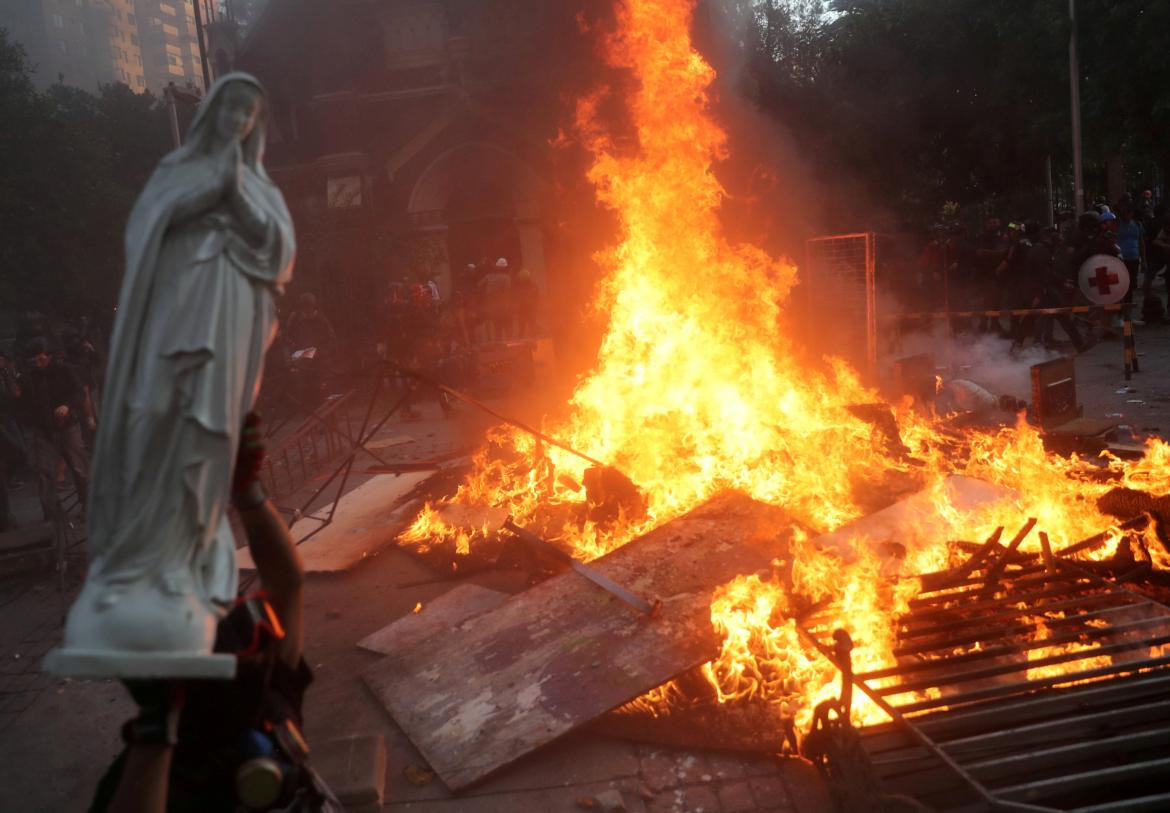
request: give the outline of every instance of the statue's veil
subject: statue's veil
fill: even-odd
[[[161,163],[170,164],[183,162],[207,155],[213,133],[214,113],[221,101],[223,92],[230,83],[237,82],[247,83],[254,88],[261,102],[261,108],[254,127],[242,144],[244,162],[258,175],[266,181],[271,181],[263,166],[267,101],[264,90],[257,79],[248,73],[236,71],[221,76],[211,85],[190,126],[183,144],[164,157]]]

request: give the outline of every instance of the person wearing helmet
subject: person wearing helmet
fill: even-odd
[[[511,323],[511,294],[512,282],[509,272],[509,265],[506,258],[501,257],[479,283],[486,341],[505,341],[509,338]]]
[[[532,279],[531,274],[526,268],[521,268],[517,273],[512,288],[513,306],[516,324],[516,334],[518,338],[531,338],[534,334],[534,330],[537,306],[539,297],[539,289]]]

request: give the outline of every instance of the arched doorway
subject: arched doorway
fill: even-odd
[[[450,270],[472,262],[505,257],[513,267],[525,266],[539,286],[545,289],[546,273],[540,222],[539,182],[535,174],[513,154],[498,146],[485,142],[468,142],[451,148],[436,158],[420,175],[410,196],[408,210],[416,237],[442,251],[431,252],[436,258],[434,271],[445,294],[451,290]]]

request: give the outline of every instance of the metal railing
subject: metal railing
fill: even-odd
[[[1089,563],[1067,560],[1067,554],[1106,542],[1103,534],[1053,554],[1045,534],[1040,536],[1044,557],[1021,554],[1017,548],[1036,523],[1031,519],[1007,545],[1000,544],[1001,527],[961,568],[923,577],[923,590],[898,624],[897,666],[854,674],[831,645],[832,618],[803,625],[802,633],[842,669],[856,687],[890,715],[897,725],[878,728],[867,736],[867,751],[884,784],[947,800],[947,809],[1106,812],[1170,810],[1170,608],[1120,585],[1151,570],[1151,562]],[[1108,567],[1118,577],[1114,582],[1093,571]]]
[[[290,433],[280,440],[268,451],[261,479],[269,495],[275,499],[295,492],[324,470],[325,466],[350,450],[354,443],[355,426],[349,407],[356,391],[350,390],[326,400],[322,405],[313,410]]]

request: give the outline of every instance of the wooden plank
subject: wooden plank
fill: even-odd
[[[571,571],[559,574],[443,637],[403,646],[364,672],[366,683],[443,780],[453,791],[465,788],[502,767],[718,654],[720,641],[710,624],[710,602],[715,589],[739,575],[771,570],[773,560],[784,554],[792,522],[783,510],[754,502],[741,494],[724,494],[592,563],[602,573],[643,596],[662,599],[663,607],[653,619],[638,613]]]
[[[306,572],[330,572],[348,570],[366,557],[393,543],[403,528],[414,516],[409,512],[400,508],[400,504],[414,487],[432,475],[433,470],[396,475],[378,475],[342,496],[332,522],[323,528],[320,522],[308,516],[298,520],[290,529],[294,539],[299,539],[318,528],[322,528],[299,546]],[[242,547],[235,552],[239,569],[254,569],[249,549]]]
[[[933,545],[939,543],[940,528],[946,529],[951,521],[944,514],[961,517],[1013,496],[1014,492],[992,483],[961,475],[950,475],[945,479],[941,493],[936,494],[929,490],[916,493],[887,507],[852,522],[834,531],[820,535],[814,541],[820,549],[834,548],[849,562],[857,557],[855,539],[866,539],[880,551],[884,542],[898,543],[910,549],[922,544]],[[939,496],[945,497],[945,502],[940,505]]]
[[[497,607],[509,598],[508,594],[493,590],[474,584],[463,584],[425,604],[416,612],[408,614],[362,639],[356,646],[380,654],[392,654],[408,646],[413,646],[441,633],[449,631],[470,619]]]

